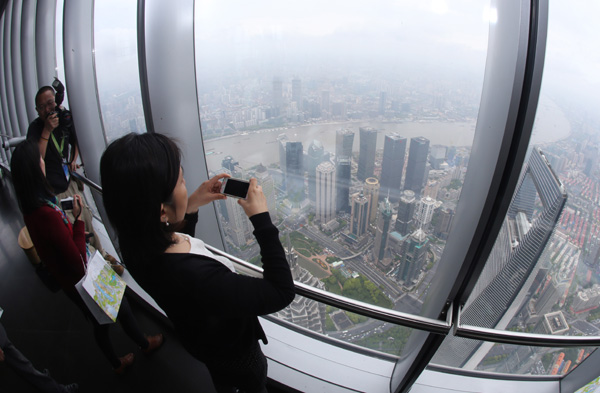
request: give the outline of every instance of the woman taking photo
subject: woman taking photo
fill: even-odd
[[[11,160],[11,170],[16,196],[32,241],[40,258],[66,294],[82,311],[93,324],[95,340],[102,351],[111,364],[117,374],[121,374],[133,363],[134,355],[130,353],[120,358],[115,355],[109,335],[109,325],[100,325],[87,307],[74,286],[84,276],[88,260],[84,223],[79,218],[82,208],[81,195],[75,195],[73,201],[73,215],[75,219],[73,224],[62,209],[45,177],[45,165],[36,143],[28,139],[14,150]],[[123,297],[119,312],[118,319],[129,337],[148,354],[160,347],[163,340],[162,334],[146,338],[140,330],[128,304],[127,297]]]
[[[101,175],[104,205],[110,220],[117,232],[120,247],[125,263],[134,277],[168,315],[188,352],[205,363],[219,392],[230,392],[237,388],[247,392],[265,392],[267,363],[258,343],[261,339],[266,345],[266,336],[256,316],[277,312],[286,306],[294,299],[294,286],[283,248],[278,237],[278,230],[271,222],[264,194],[255,179],[251,180],[247,198],[238,201],[254,226],[254,234],[260,247],[264,272],[262,279],[238,275],[229,260],[212,254],[199,239],[193,237],[198,217],[198,207],[226,197],[220,193],[221,179],[229,175],[218,175],[203,183],[188,197],[186,185],[181,167],[181,152],[173,141],[161,134],[148,133],[140,135],[130,134],[112,142],[101,158]]]

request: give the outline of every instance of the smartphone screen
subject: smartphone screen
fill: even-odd
[[[245,199],[247,195],[249,186],[249,182],[237,179],[229,178],[224,180],[224,184],[222,188],[222,193],[233,197]]]

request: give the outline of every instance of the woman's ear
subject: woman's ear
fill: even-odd
[[[168,222],[168,218],[167,213],[165,209],[165,207],[166,207],[164,203],[161,203],[161,208],[160,215],[161,223],[163,223],[163,224]]]

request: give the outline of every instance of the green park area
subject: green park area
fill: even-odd
[[[360,274],[357,278],[346,278],[339,269],[333,268],[331,276],[322,280],[325,284],[328,291],[367,303],[386,308],[392,308],[393,304],[389,298],[383,293],[382,288]]]
[[[296,251],[306,257],[310,257],[313,255],[319,255],[323,253],[323,247],[316,242],[306,237],[300,233],[295,231],[289,234],[292,245]],[[286,239],[281,239],[283,244],[285,245],[287,241]]]

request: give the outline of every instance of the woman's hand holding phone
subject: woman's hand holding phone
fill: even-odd
[[[221,194],[221,179],[230,177],[230,175],[224,173],[215,176],[201,184],[188,198],[188,203],[186,211],[188,214],[196,212],[199,207],[207,204],[216,200],[226,199],[225,195]]]
[[[253,177],[250,181],[250,185],[248,191],[246,199],[239,199],[238,202],[245,212],[248,217],[252,217],[254,215],[268,211],[268,208],[265,195],[264,194],[261,186],[257,184],[257,180]]]
[[[81,195],[77,194],[76,193],[73,197],[73,215],[76,221],[78,219],[82,211],[82,207],[83,205],[81,197]]]

